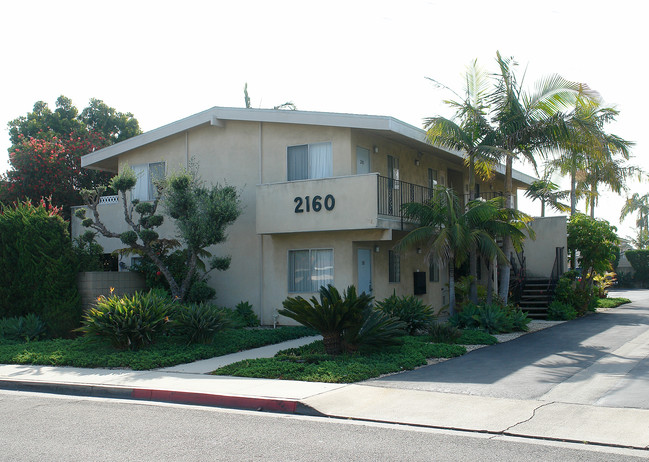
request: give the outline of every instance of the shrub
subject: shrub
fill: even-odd
[[[528,331],[528,325],[531,320],[526,313],[519,308],[510,308],[507,314],[511,327],[510,329],[514,331]]]
[[[155,338],[166,331],[172,304],[169,299],[161,296],[155,292],[151,291],[147,293],[136,293],[131,296],[121,296],[99,297],[96,307],[90,309],[84,317],[82,325],[78,330],[89,337],[94,338],[107,339],[116,349],[123,349],[136,350],[153,342]]]
[[[643,287],[649,280],[649,250],[644,249],[640,250],[629,250],[624,253],[635,271],[634,278],[638,281],[643,283]]]
[[[338,355],[342,353],[344,346],[353,352],[363,345],[375,345],[381,342],[392,343],[395,336],[405,334],[398,321],[388,317],[379,315],[372,309],[371,304],[373,297],[365,293],[358,295],[354,286],[348,287],[342,297],[334,286],[320,287],[320,301],[315,297],[311,298],[310,302],[301,297],[293,298],[287,298],[283,303],[284,309],[279,310],[279,314],[289,317],[306,326],[314,329],[321,333],[326,352],[331,355]]]
[[[45,335],[46,329],[46,325],[39,317],[32,313],[25,316],[0,319],[0,337],[9,340],[30,342],[29,341],[37,340]]]
[[[500,307],[501,306],[491,304],[480,308],[478,314],[474,315],[474,319],[479,322],[479,328],[489,333],[493,333],[510,332],[512,329],[512,324],[505,310]]]
[[[462,334],[460,330],[448,323],[434,323],[429,326],[428,330],[430,337],[430,341],[433,343],[438,343],[455,344]]]
[[[577,318],[577,312],[574,307],[570,304],[555,300],[548,306],[547,317],[548,320],[571,320]]]
[[[76,285],[77,271],[77,264],[68,232],[68,224],[59,214],[58,210],[42,200],[36,207],[29,202],[18,203],[10,207],[0,206],[0,299],[0,317],[18,317],[33,313],[39,316],[46,324],[50,334],[54,336],[68,336],[74,328],[78,327],[81,317],[81,307]]]
[[[236,306],[234,311],[244,327],[255,327],[260,325],[260,321],[256,314],[255,314],[253,310],[253,306],[248,302],[240,301]]]
[[[88,271],[104,271],[103,258],[103,247],[95,241],[96,233],[89,230],[87,231],[73,240],[73,250],[77,259],[79,267],[79,271],[83,272]]]
[[[461,331],[461,336],[457,339],[456,343],[463,345],[490,345],[497,344],[498,340],[493,336],[481,330],[470,329],[466,329]]]
[[[175,332],[187,338],[189,343],[213,344],[212,343],[216,334],[228,326],[229,322],[224,312],[216,306],[208,304],[192,304],[188,305],[179,305],[175,306],[172,312],[173,320],[173,328]]]
[[[352,352],[358,350],[360,346],[374,348],[402,343],[401,336],[405,335],[406,331],[406,323],[381,311],[368,307],[363,314],[363,322],[349,327],[344,331],[343,338],[343,344],[346,350]]]
[[[412,295],[408,296],[397,297],[394,292],[393,295],[381,301],[376,303],[376,308],[381,311],[406,323],[407,328],[407,332],[411,335],[419,331],[425,331],[428,326],[432,323],[435,317],[432,307],[424,304],[421,300]]]
[[[607,272],[602,275],[596,275],[593,280],[594,285],[594,289],[595,295],[599,298],[606,298],[608,294],[608,289],[617,283],[617,276],[615,272]]]
[[[479,314],[480,309],[476,304],[468,303],[460,309],[458,309],[454,315],[450,317],[448,321],[451,325],[460,329],[468,329],[479,328],[480,326],[479,320],[474,317]]]

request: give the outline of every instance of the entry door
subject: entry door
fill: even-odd
[[[360,147],[356,147],[356,158],[357,162],[356,167],[356,174],[363,174],[370,173],[370,153],[369,149],[367,149]]]
[[[358,249],[357,252],[358,284],[357,291],[359,294],[363,292],[371,295],[372,289],[372,277],[371,254],[371,249]]]

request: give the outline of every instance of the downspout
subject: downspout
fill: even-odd
[[[185,167],[188,171],[189,169],[189,133],[187,130],[185,133],[186,157],[186,163]]]
[[[264,325],[263,313],[264,293],[263,289],[264,285],[264,273],[263,268],[264,266],[263,235],[258,235],[259,245],[259,314],[260,324]],[[263,127],[263,122],[259,121],[259,135],[258,158],[259,184],[262,184],[263,178],[263,149],[262,145]],[[256,200],[255,198],[255,207],[257,207]]]

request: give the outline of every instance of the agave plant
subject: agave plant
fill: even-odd
[[[364,292],[358,296],[354,286],[349,286],[345,291],[342,296],[336,288],[330,285],[320,287],[320,299],[313,297],[308,301],[302,297],[288,298],[283,302],[284,309],[279,310],[279,314],[293,319],[303,325],[315,329],[321,333],[327,354],[336,355],[341,354],[343,350],[343,332],[347,329],[362,324],[364,311],[370,307],[373,297]]]

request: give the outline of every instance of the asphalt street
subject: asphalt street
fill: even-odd
[[[455,431],[446,431],[402,425],[381,424],[334,419],[228,410],[193,406],[60,396],[0,390],[0,461],[156,461],[316,461],[478,461],[485,462],[549,460],[611,462],[635,460],[645,460],[646,452],[621,448],[552,442]]]
[[[636,292],[634,302],[617,308],[592,314],[582,318],[523,336],[515,340],[471,352],[461,357],[415,370],[365,382],[364,385],[518,399],[536,399],[559,402],[591,404],[605,406],[649,409],[649,292],[643,290],[640,300]]]

